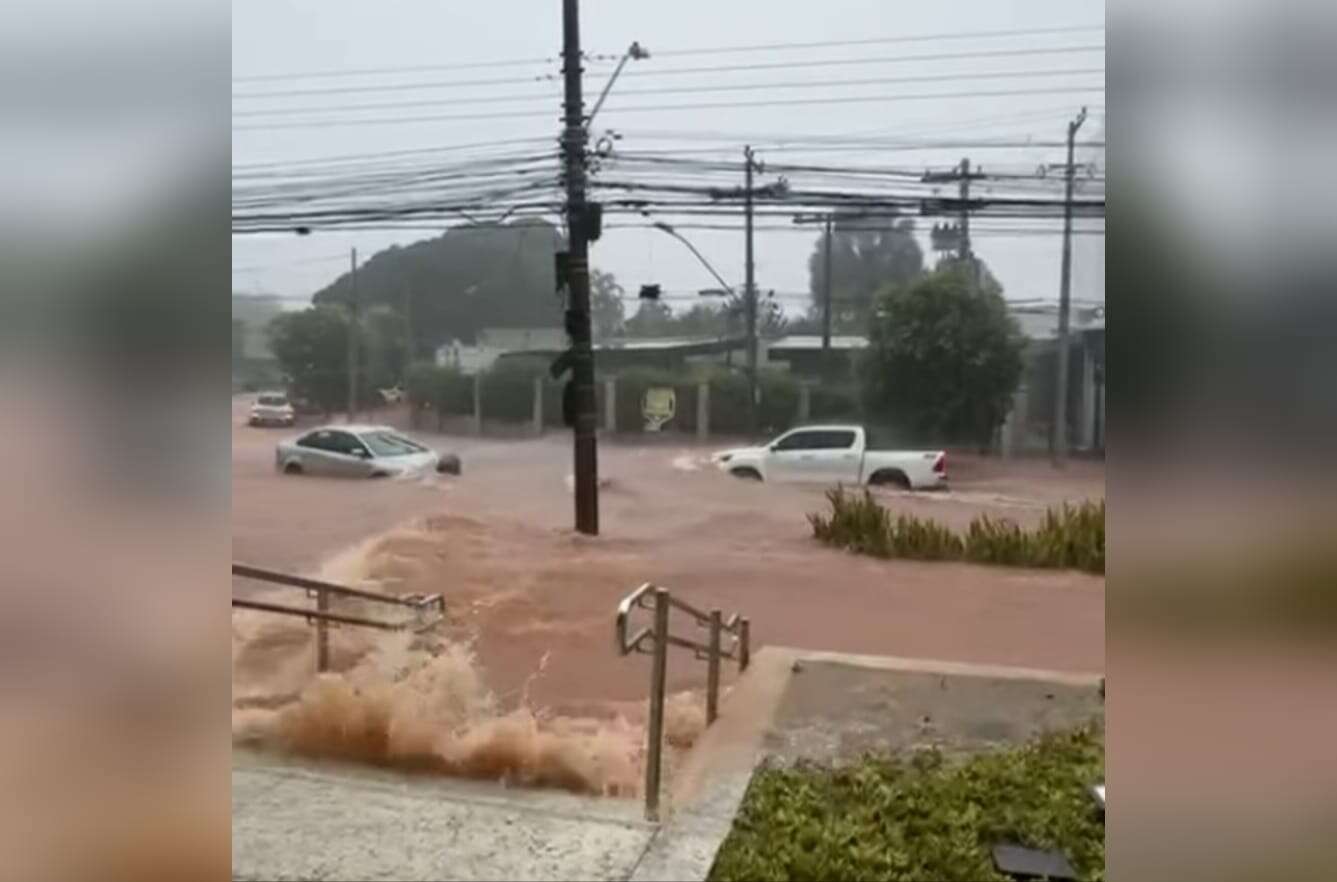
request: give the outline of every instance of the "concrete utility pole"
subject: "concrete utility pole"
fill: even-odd
[[[971,260],[972,254],[969,225],[970,221],[969,203],[970,173],[970,162],[968,158],[962,158],[959,168],[960,194],[960,213],[959,226],[958,257],[963,263]]]
[[[829,368],[831,340],[832,306],[832,252],[833,214],[828,213],[825,218],[824,279],[822,324],[822,336],[823,368]]]
[[[758,356],[757,321],[757,295],[755,281],[753,226],[753,173],[758,167],[751,147],[744,147],[745,195],[745,307],[747,344],[746,363],[749,387],[749,401],[748,420],[749,432],[754,435],[757,430],[757,378]]]
[[[979,169],[972,171],[970,160],[964,157],[956,168],[949,172],[927,172],[922,179],[924,183],[941,183],[955,181],[959,184],[959,217],[956,232],[957,259],[969,268],[972,285],[977,289],[979,284],[979,266],[974,257],[970,233],[970,185],[973,180],[983,179],[986,175]]]
[[[357,413],[358,353],[359,309],[357,282],[357,252],[355,246],[350,252],[350,282],[348,340],[348,386],[347,423],[356,422]]]
[[[1084,106],[1079,115],[1068,125],[1067,160],[1065,171],[1064,229],[1062,251],[1059,314],[1056,390],[1053,423],[1051,430],[1051,450],[1053,463],[1057,468],[1065,465],[1068,452],[1067,423],[1067,404],[1069,361],[1070,292],[1071,276],[1071,250],[1075,169],[1074,160],[1076,135],[1087,118],[1087,110]]]
[[[586,199],[586,154],[587,131],[583,117],[582,78],[582,59],[580,41],[579,0],[563,0],[564,137],[563,144],[567,198],[566,214],[569,233],[569,260],[566,280],[569,293],[567,329],[571,339],[571,364],[574,402],[574,451],[575,519],[577,532],[596,536],[599,530],[596,425],[597,420],[590,306],[589,243],[589,221]]]

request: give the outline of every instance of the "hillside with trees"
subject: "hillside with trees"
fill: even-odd
[[[412,352],[422,357],[438,344],[454,338],[472,344],[479,330],[489,327],[560,327],[563,304],[555,285],[554,255],[565,243],[559,229],[543,220],[526,219],[507,224],[480,224],[455,227],[440,236],[404,246],[394,246],[373,255],[357,269],[358,303],[365,312],[380,304],[402,315],[413,336]],[[346,304],[350,294],[350,277],[347,272],[314,295],[316,305]]]

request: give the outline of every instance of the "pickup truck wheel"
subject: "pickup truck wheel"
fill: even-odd
[[[868,483],[877,486],[892,486],[899,489],[908,490],[912,489],[911,483],[905,473],[899,470],[890,469],[876,472],[871,476]]]
[[[747,480],[762,481],[762,477],[758,471],[750,467],[741,467],[730,471],[730,474],[736,478]]]

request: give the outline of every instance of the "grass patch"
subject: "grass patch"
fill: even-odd
[[[931,520],[903,514],[893,517],[890,511],[874,500],[870,492],[850,493],[837,487],[826,494],[831,507],[830,515],[812,514],[807,515],[816,539],[834,546],[879,557],[895,557],[928,560],[956,560],[1003,565],[1054,568],[1072,568],[1101,574],[1105,572],[1105,500],[1047,510],[1041,525],[1028,531],[1011,520],[982,515],[975,517],[964,535]]]
[[[951,763],[935,751],[924,751],[907,760],[870,756],[851,766],[833,768],[805,765],[790,769],[762,768],[751,782],[740,812],[718,854],[709,878],[718,882],[784,880],[1008,880],[993,868],[990,847],[999,841],[1062,850],[1082,880],[1104,880],[1104,823],[1087,788],[1104,779],[1104,728],[1095,724],[1077,730],[1044,736],[1028,744]]]

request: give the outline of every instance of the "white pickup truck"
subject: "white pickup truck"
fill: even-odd
[[[726,450],[715,453],[711,458],[719,469],[739,478],[769,481],[862,484],[884,484],[908,489],[941,488],[947,485],[946,454],[942,451],[885,451],[868,449],[868,436],[864,427],[856,425],[818,425],[792,429],[763,446]]]

